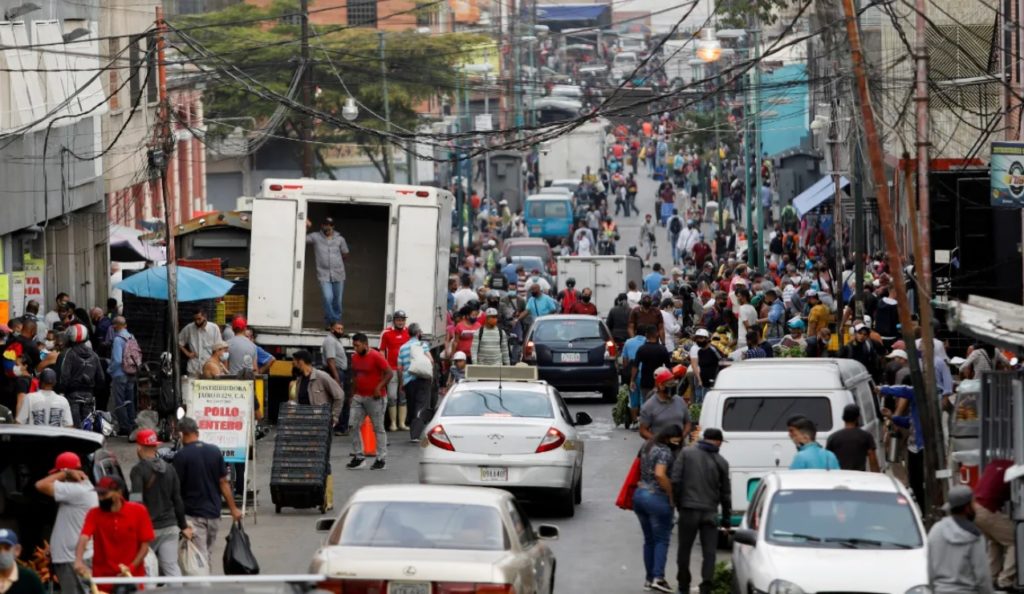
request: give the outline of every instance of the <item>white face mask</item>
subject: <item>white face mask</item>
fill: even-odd
[[[13,370],[13,374],[17,377],[21,377],[26,375],[24,368],[19,366],[16,366]]]
[[[55,347],[55,342],[51,340],[47,340],[43,342],[46,349],[51,350]]]
[[[228,361],[230,356],[229,352],[225,352],[220,355],[220,360],[224,362]]]

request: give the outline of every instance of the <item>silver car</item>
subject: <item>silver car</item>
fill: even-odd
[[[346,594],[551,594],[554,590],[555,556],[543,541],[558,538],[558,528],[542,524],[535,531],[512,494],[497,489],[406,484],[362,487],[346,502],[336,520],[320,520],[317,529],[330,531],[325,543],[313,556],[310,572],[328,576],[320,588]]]

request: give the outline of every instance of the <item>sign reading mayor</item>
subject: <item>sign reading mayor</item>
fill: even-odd
[[[192,385],[192,410],[199,429],[202,441],[218,446],[222,452],[226,462],[241,463],[246,462],[251,427],[253,395],[253,382],[236,380],[193,380]]]
[[[998,207],[1014,207],[1019,208],[1024,206],[1024,143],[1016,142],[992,142],[990,166],[991,188],[991,205]]]

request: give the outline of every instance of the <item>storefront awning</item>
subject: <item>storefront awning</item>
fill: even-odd
[[[797,212],[799,217],[802,218],[809,212],[826,200],[835,196],[835,183],[833,177],[831,175],[823,177],[809,188],[794,198],[792,203]],[[845,189],[850,183],[848,179],[844,177],[840,177],[840,189]]]

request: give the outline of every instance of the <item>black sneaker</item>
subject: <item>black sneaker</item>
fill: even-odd
[[[353,457],[350,461],[346,466],[347,469],[357,469],[362,468],[365,464],[365,458],[359,457]]]
[[[675,591],[664,578],[655,578],[650,584],[652,589],[670,594],[674,594]]]
[[[386,465],[385,459],[377,458],[373,464],[370,469],[373,470],[384,470]]]

